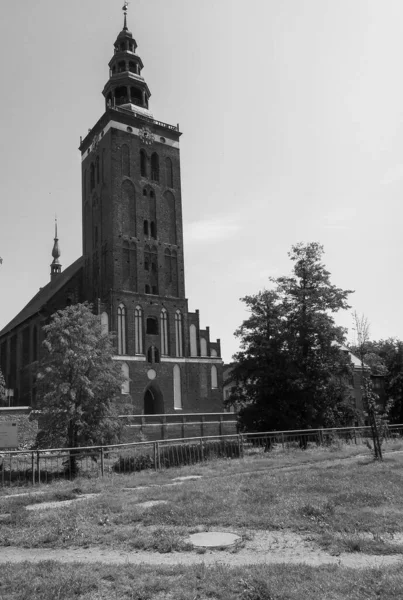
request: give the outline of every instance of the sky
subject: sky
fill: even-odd
[[[240,345],[233,333],[247,316],[241,298],[270,286],[269,277],[284,275],[292,270],[288,254],[293,243],[317,241],[325,246],[324,262],[335,286],[356,291],[350,298],[352,309],[336,317],[338,323],[349,328],[348,339],[353,339],[351,310],[368,317],[372,339],[403,336],[402,300],[403,132],[403,2],[397,0],[228,0],[133,0],[129,7],[129,24],[145,66],[143,74],[152,92],[150,107],[156,119],[180,126],[186,291],[190,310],[200,309],[201,327],[210,326],[211,339],[221,338],[223,360],[229,361]],[[0,330],[49,279],[55,213],[58,219],[64,269],[82,254],[81,221],[81,180],[79,141],[104,113],[103,91],[115,39],[122,26],[122,0],[69,0],[63,3],[46,0],[3,0],[0,27],[0,72],[2,79],[0,99],[0,279]]]

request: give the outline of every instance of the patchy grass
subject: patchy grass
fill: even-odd
[[[403,455],[398,453],[387,455],[383,464],[352,456],[353,447],[346,447],[350,451],[325,449],[313,451],[300,451],[276,457],[268,453],[238,461],[227,460],[155,473],[151,472],[93,480],[80,479],[73,482],[62,482],[38,488],[47,492],[42,495],[22,495],[14,499],[4,494],[0,496],[0,513],[8,513],[12,516],[0,526],[0,546],[43,547],[101,546],[125,550],[137,549],[164,552],[187,549],[184,539],[197,526],[212,528],[230,528],[243,534],[257,530],[287,530],[310,533],[323,548],[332,553],[349,552],[363,552],[371,554],[390,554],[403,553],[403,544],[392,537],[403,533]],[[99,493],[97,497],[79,502],[68,507],[27,512],[25,505],[77,497],[81,493]],[[203,475],[203,479],[185,482],[182,486],[171,486],[172,478],[181,475]],[[145,509],[138,504],[150,500],[164,500],[168,503]]]
[[[367,569],[354,570],[333,566],[315,568],[301,565],[280,565],[231,568],[221,565],[209,568],[202,565],[190,567],[180,566],[161,568],[135,565],[117,566],[93,564],[85,566],[77,565],[63,565],[53,562],[45,562],[36,564],[3,565],[0,582],[0,598],[9,599],[52,600],[69,600],[73,598],[80,600],[187,600],[210,598],[214,600],[298,600],[305,598],[336,600],[395,600],[403,597],[403,571],[399,568]]]

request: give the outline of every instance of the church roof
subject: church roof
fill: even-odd
[[[70,279],[78,273],[83,264],[83,257],[80,257],[44,287],[39,290],[39,291],[17,315],[17,316],[8,323],[0,332],[0,337],[16,327],[38,312],[51,300],[54,295],[68,283]]]

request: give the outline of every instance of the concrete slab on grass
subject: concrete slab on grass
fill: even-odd
[[[235,534],[223,532],[199,532],[201,533],[196,533],[189,536],[188,540],[192,545],[196,547],[213,548],[229,547],[240,541],[241,541],[241,537]]]

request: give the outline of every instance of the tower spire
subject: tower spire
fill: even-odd
[[[122,9],[124,12],[124,25],[123,29],[124,31],[128,31],[127,22],[127,14],[129,2],[127,1],[125,1]]]
[[[61,255],[59,244],[58,234],[57,227],[57,219],[55,216],[55,232],[54,243],[52,253],[53,260],[51,264],[51,281],[53,281],[57,275],[61,274],[61,265],[59,259]]]

